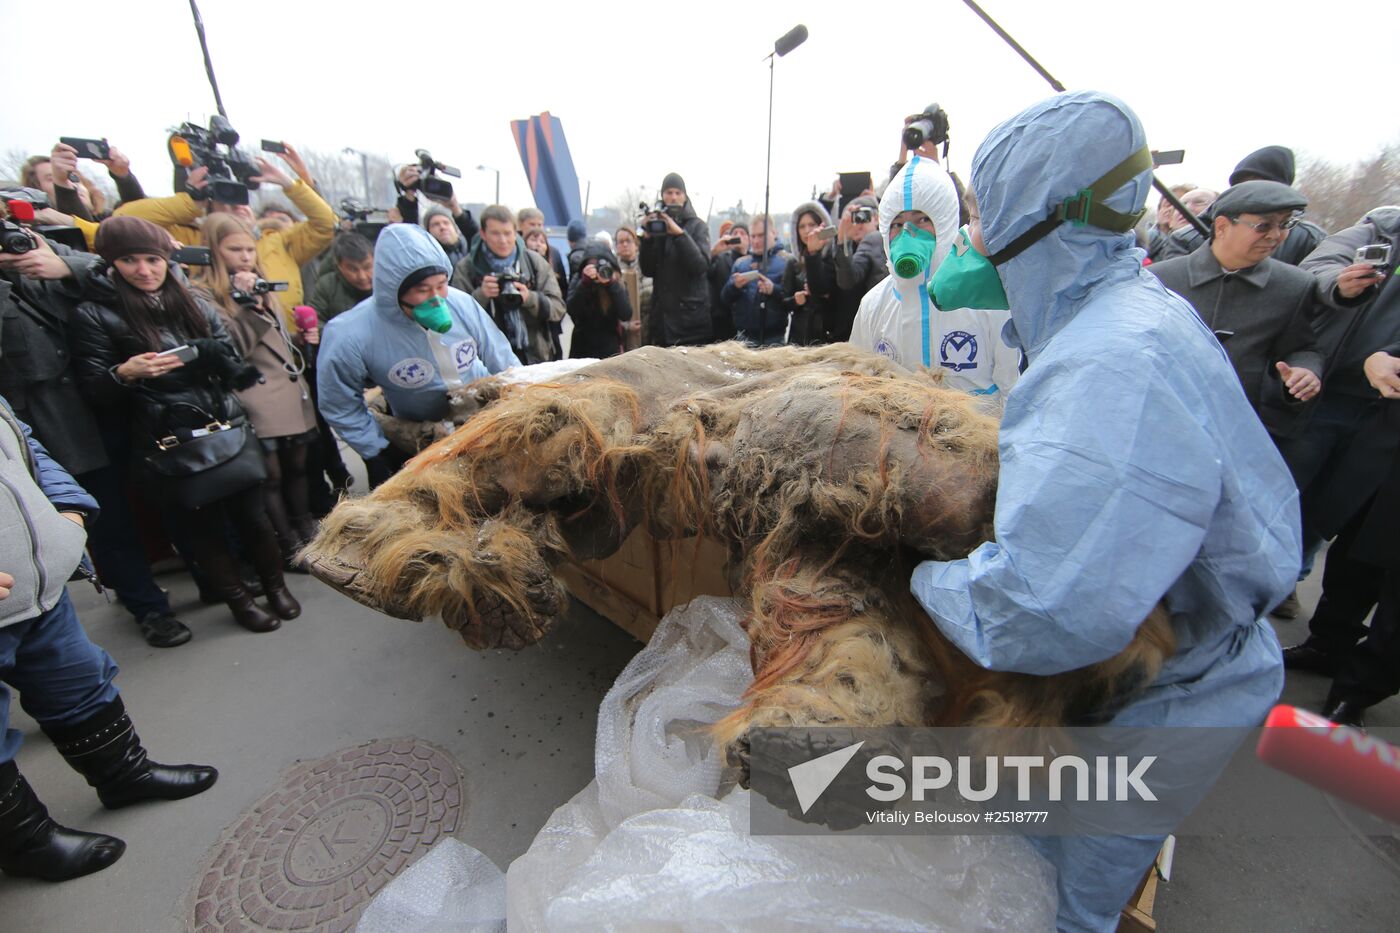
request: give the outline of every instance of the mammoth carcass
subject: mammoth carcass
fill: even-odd
[[[970,397],[849,345],[758,350],[724,343],[706,348],[643,348],[537,385],[511,385],[498,376],[476,382],[455,402],[466,423],[416,456],[401,473],[364,498],[342,501],[305,553],[313,574],[364,604],[401,619],[438,616],[473,648],[521,648],[540,639],[566,607],[568,596],[553,571],[564,561],[605,557],[640,525],[661,540],[707,535],[729,547],[736,593],[748,601],[753,681],[740,708],[717,726],[718,739],[732,746],[755,726],[941,724],[1051,726],[1103,717],[1152,680],[1173,646],[1169,624],[1161,607],[1142,621],[1134,641],[1121,654],[1088,668],[1050,677],[983,671],[943,638],[907,592],[910,570],[919,560],[960,558],[991,537],[997,472],[997,423]]]

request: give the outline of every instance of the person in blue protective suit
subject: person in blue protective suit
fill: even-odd
[[[1018,380],[1019,353],[1004,342],[1001,331],[1009,315],[1003,303],[999,309],[959,306],[936,307],[927,287],[944,259],[966,235],[959,228],[958,192],[950,176],[935,160],[915,154],[891,179],[880,201],[878,221],[892,273],[863,296],[852,328],[850,342],[913,369],[921,366],[943,374],[949,387],[999,400]]]
[[[375,247],[372,296],[327,323],[318,356],[319,408],[328,423],[365,460],[372,487],[390,477],[406,461],[406,455],[392,447],[368,410],[362,393],[370,386],[380,386],[393,416],[414,421],[441,421],[448,412],[447,389],[520,365],[506,338],[471,296],[447,284],[452,268],[441,246],[423,228],[398,223],[383,230]]]
[[[1006,400],[999,441],[1001,461],[994,538],[960,561],[924,561],[914,572],[910,587],[941,632],[983,668],[1048,675],[1103,661],[1126,647],[1140,623],[1160,600],[1170,613],[1177,648],[1153,683],[1113,717],[1113,726],[1255,726],[1282,690],[1281,650],[1264,614],[1293,588],[1300,552],[1297,494],[1287,468],[1237,384],[1229,359],[1194,311],[1144,270],[1131,231],[1143,209],[1152,173],[1142,124],[1125,104],[1102,93],[1083,91],[1053,96],[996,127],[978,149],[971,171],[973,251],[944,259],[932,286],[956,295],[1003,292],[1012,313],[1006,337],[1025,352],[1029,365]],[[1031,839],[1058,871],[1059,927],[1070,930],[1114,930],[1120,910],[1157,853],[1162,837],[1058,837]]]

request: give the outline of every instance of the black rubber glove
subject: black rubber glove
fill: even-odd
[[[376,488],[399,471],[411,457],[390,444],[377,454],[365,460],[369,483],[371,489]]]

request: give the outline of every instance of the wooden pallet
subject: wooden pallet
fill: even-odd
[[[557,573],[575,597],[643,642],[647,642],[663,616],[672,609],[702,595],[733,596],[727,573],[727,551],[709,538],[659,542],[642,528],[633,531],[617,552],[603,560],[565,563]]]

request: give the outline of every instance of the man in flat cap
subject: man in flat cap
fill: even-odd
[[[1294,437],[1304,426],[1309,401],[1320,391],[1323,363],[1310,322],[1317,302],[1316,277],[1270,258],[1287,236],[1307,202],[1299,192],[1279,182],[1254,180],[1232,186],[1216,200],[1207,216],[1213,232],[1206,246],[1188,255],[1149,266],[1168,288],[1185,298],[1219,339],[1231,361],[1247,397],[1275,439]]]

